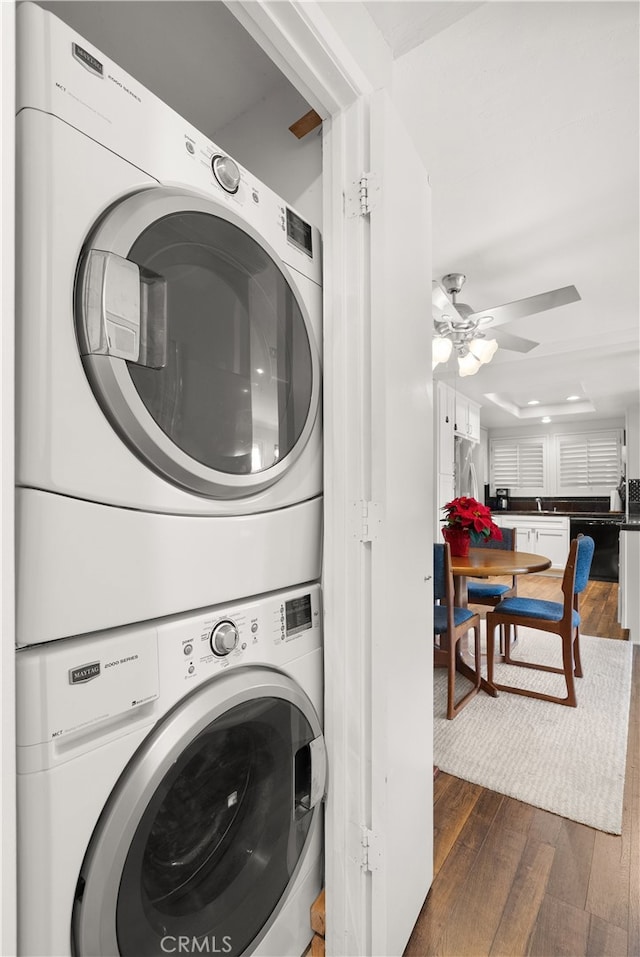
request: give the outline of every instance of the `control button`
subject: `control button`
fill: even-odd
[[[195,666],[191,665],[190,665],[188,669],[188,673],[192,675],[195,671]]]
[[[229,193],[236,193],[238,189],[240,180],[240,171],[234,160],[227,156],[216,154],[212,159],[211,164],[214,175],[219,184]]]
[[[258,624],[259,623],[255,622],[253,624],[252,622],[251,629],[252,633],[253,633],[257,632],[258,628]]]
[[[259,196],[258,192],[254,189],[252,192],[252,198],[254,202],[254,203],[258,204],[259,202]]]
[[[212,652],[219,657],[223,657],[229,654],[237,647],[239,639],[238,630],[232,621],[224,621],[218,623],[211,632],[210,639],[210,644]]]
[[[183,647],[183,654],[188,657],[192,654],[193,650],[193,645],[189,643]]]
[[[185,143],[187,151],[192,155],[195,154],[195,148],[193,144],[193,143],[188,140]]]

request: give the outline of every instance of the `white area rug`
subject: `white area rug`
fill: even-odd
[[[437,668],[434,673],[434,763],[444,772],[609,833],[620,834],[621,830],[633,650],[630,642],[581,636],[580,643],[584,678],[576,679],[578,707],[574,708],[503,692],[493,699],[481,691],[453,721],[446,720],[446,669]],[[557,675],[497,663],[495,675],[497,681],[564,695],[564,679]],[[560,639],[519,628],[519,637],[512,656],[555,665],[560,661]],[[468,685],[462,676],[458,676],[458,694]],[[481,671],[486,677],[486,660]]]

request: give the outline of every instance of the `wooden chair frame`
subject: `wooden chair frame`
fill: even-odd
[[[450,547],[448,543],[444,543],[444,566],[445,600],[447,611],[447,631],[434,635],[434,667],[447,667],[447,719],[453,719],[461,711],[478,692],[481,686],[480,616],[475,612],[461,624],[455,626],[454,617],[454,584],[451,561]],[[475,665],[473,669],[462,659],[459,642],[473,627],[474,633]],[[455,698],[455,682],[456,670],[472,681],[472,686],[456,703]]]
[[[487,629],[487,680],[496,690],[509,692],[574,707],[577,705],[574,677],[582,677],[579,642],[579,626],[573,627],[573,612],[579,609],[579,594],[574,593],[578,550],[578,539],[574,539],[571,544],[562,582],[562,591],[564,595],[564,605],[562,618],[558,621],[509,613],[491,612],[486,615]],[[500,684],[494,681],[494,664],[495,628],[500,625],[505,625],[505,641],[503,661],[507,664],[564,675],[567,689],[566,697],[555,696],[544,693],[509,685]],[[519,625],[557,635],[561,638],[563,666],[558,667],[511,659],[511,625]]]
[[[517,597],[517,578],[514,574],[509,590],[498,596],[470,596],[468,600],[468,604],[487,606],[494,608],[505,598],[513,597]],[[517,533],[516,529],[507,529],[512,532],[511,539],[511,546],[502,550],[516,551]],[[500,651],[503,655],[506,645],[506,639],[504,634],[505,626],[502,624],[500,635]],[[494,548],[501,548],[500,543],[490,544],[486,542],[475,547]],[[469,579],[467,588],[476,581],[476,579]],[[514,638],[517,639],[517,629],[514,630]],[[504,527],[500,531],[505,532]],[[487,581],[486,578],[481,581]]]

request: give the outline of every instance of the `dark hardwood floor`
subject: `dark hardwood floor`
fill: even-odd
[[[635,648],[625,787],[622,836],[609,835],[440,772],[434,781],[434,882],[405,951],[405,957],[494,957],[640,957],[640,648]],[[625,640],[628,634],[616,624],[617,585],[590,581],[581,601],[582,633]],[[560,601],[560,579],[552,576],[529,576],[519,579],[519,594]]]

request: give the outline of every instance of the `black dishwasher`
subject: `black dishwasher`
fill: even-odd
[[[589,578],[595,580],[613,582],[619,582],[619,536],[622,519],[604,518],[570,518],[570,535],[572,539],[581,534],[591,536],[596,544]]]

